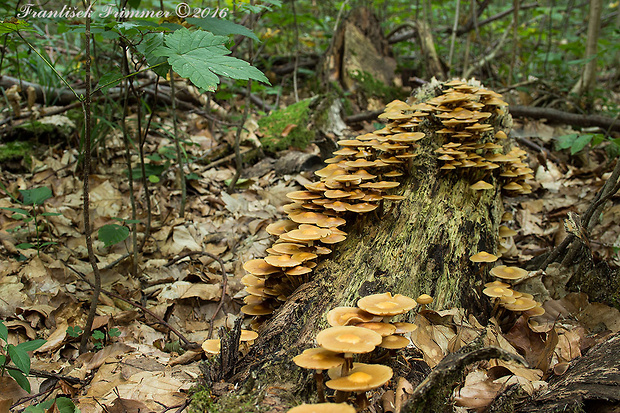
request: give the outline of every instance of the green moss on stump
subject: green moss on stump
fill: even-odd
[[[24,160],[25,163],[29,165],[31,161],[30,157],[28,155],[33,149],[32,145],[28,142],[19,141],[15,141],[0,145],[0,162],[4,163],[7,162]]]
[[[311,114],[310,106],[314,99],[306,99],[291,105],[284,109],[277,110],[258,121],[262,135],[261,142],[265,150],[269,152],[274,152],[292,147],[303,149],[315,139],[315,132],[307,127],[310,122]],[[289,125],[297,125],[285,136],[281,135]]]

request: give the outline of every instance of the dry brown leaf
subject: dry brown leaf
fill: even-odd
[[[211,284],[199,283],[197,284],[192,284],[182,295],[179,299],[184,299],[194,297],[196,297],[202,300],[209,301],[219,300],[221,296],[221,292],[222,288],[220,284]]]
[[[91,360],[84,365],[84,369],[88,371],[94,370],[102,365],[110,359],[115,359],[117,356],[128,353],[134,350],[134,348],[125,344],[121,343],[114,343],[103,348],[95,353]]]
[[[456,405],[475,409],[487,407],[493,400],[502,387],[502,385],[489,380],[485,373],[479,370],[475,370],[467,375],[464,386],[456,391],[455,401]]]
[[[65,322],[60,323],[56,328],[47,338],[44,345],[33,351],[36,353],[54,352],[60,348],[64,343],[67,336],[66,330],[70,326]]]
[[[117,398],[112,402],[111,406],[106,406],[106,413],[143,413],[148,411],[148,407],[143,403],[136,400]]]

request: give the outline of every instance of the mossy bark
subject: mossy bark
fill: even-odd
[[[346,241],[335,246],[330,257],[320,262],[314,271],[312,281],[300,286],[264,326],[259,338],[248,354],[239,361],[233,382],[242,383],[276,411],[274,405],[289,405],[304,400],[313,400],[311,374],[294,365],[290,359],[313,345],[317,332],[326,327],[325,313],[335,306],[354,305],[361,296],[384,292],[400,293],[413,297],[426,292],[435,298],[433,308],[463,307],[477,315],[488,313],[488,301],[480,294],[487,273],[468,259],[478,251],[494,252],[498,241],[498,228],[503,209],[499,187],[482,193],[471,190],[469,186],[483,177],[481,172],[444,173],[439,167],[434,150],[444,143],[431,130],[427,130],[427,137],[420,141],[420,153],[409,166],[409,174],[399,188],[406,199],[399,202],[388,202],[371,214],[348,219]],[[500,118],[493,123],[500,125],[506,118]],[[493,182],[493,176],[486,176],[487,181]]]

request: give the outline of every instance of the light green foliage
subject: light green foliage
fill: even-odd
[[[263,135],[261,141],[265,150],[272,152],[285,149],[292,147],[303,149],[315,138],[315,132],[311,129],[307,128],[310,118],[310,105],[314,99],[306,99],[291,105],[284,109],[276,110],[269,115],[259,120],[260,131]],[[293,124],[297,126],[290,130],[287,136],[282,137],[282,133],[288,126]]]
[[[216,36],[211,33],[201,30],[193,31],[183,28],[165,36],[164,40],[165,46],[160,47],[154,51],[154,55],[166,57],[173,70],[181,76],[189,79],[194,85],[205,90],[214,91],[219,83],[218,75],[241,80],[253,79],[269,83],[264,74],[247,62],[233,57],[225,56],[231,52],[224,45],[229,38],[222,36]]]
[[[594,147],[608,141],[610,144],[607,148],[611,157],[617,156],[620,151],[620,138],[611,139],[600,133],[586,133],[582,134],[576,133],[563,135],[556,138],[556,148],[560,150],[563,149],[570,149],[571,155],[574,155],[583,150],[589,145]]]
[[[32,150],[32,145],[28,142],[19,141],[15,141],[0,145],[0,162],[15,161],[13,160],[23,159],[25,163],[29,163],[32,161],[28,155]]]
[[[401,88],[392,87],[374,78],[370,73],[362,71],[357,71],[354,73],[350,73],[351,78],[355,80],[358,86],[367,97],[377,97],[382,99],[383,101],[388,102],[398,99],[405,99],[406,97]]]
[[[117,224],[109,224],[101,226],[98,231],[98,236],[100,241],[104,242],[104,247],[109,247],[125,240],[128,238],[130,231],[127,227]]]
[[[107,332],[107,336],[104,331],[98,330],[94,330],[91,335],[91,339],[96,349],[102,349],[110,338],[117,337],[121,334],[120,330],[116,328],[112,328]],[[78,326],[69,326],[66,331],[67,335],[73,338],[78,338],[83,332],[82,328]]]
[[[42,339],[31,340],[17,345],[8,344],[8,330],[4,323],[0,320],[0,375],[7,373],[26,391],[30,393],[31,389],[27,376],[30,372],[30,357],[27,352],[35,350],[43,345],[47,341]],[[12,363],[17,368],[10,368],[9,364]]]
[[[58,398],[46,401],[38,404],[34,406],[30,406],[25,409],[23,413],[44,413],[48,412],[71,413],[80,413],[80,411],[70,399],[65,397],[58,397]]]

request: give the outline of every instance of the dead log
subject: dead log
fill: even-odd
[[[414,297],[423,292],[435,297],[435,308],[463,307],[477,315],[489,313],[489,301],[483,298],[481,292],[486,276],[468,257],[479,251],[495,252],[498,239],[498,228],[503,210],[501,191],[494,173],[473,170],[448,173],[441,171],[435,150],[445,142],[445,135],[437,134],[440,122],[429,120],[419,128],[428,135],[419,142],[418,154],[408,167],[408,175],[401,185],[404,200],[399,203],[387,203],[373,213],[358,218],[346,226],[347,240],[335,246],[331,256],[316,267],[311,281],[299,287],[264,326],[257,341],[246,356],[242,358],[231,381],[247,389],[252,400],[269,406],[270,411],[280,411],[273,406],[288,406],[299,401],[312,399],[310,375],[293,364],[291,358],[313,345],[317,332],[326,327],[325,314],[331,308],[342,305],[354,305],[360,297],[388,291]],[[486,191],[480,195],[468,187],[486,175],[487,181],[496,183],[495,189]],[[510,124],[510,116],[500,111],[488,120],[497,130]],[[427,98],[431,98],[435,90],[429,88]]]
[[[515,412],[535,412],[540,413],[564,411],[571,412],[609,412],[616,411],[620,405],[620,392],[617,387],[620,382],[620,334],[618,332],[606,341],[594,347],[585,355],[573,361],[564,375],[551,377],[548,390],[517,406]]]

